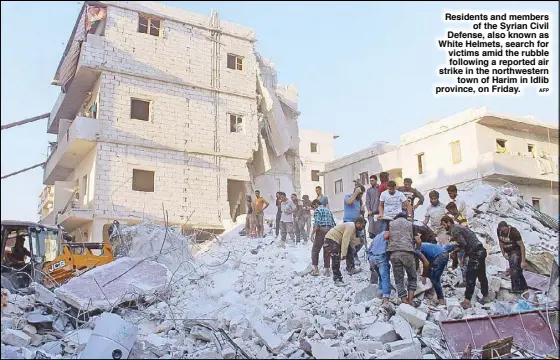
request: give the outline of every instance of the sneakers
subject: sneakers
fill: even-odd
[[[480,300],[480,303],[485,304],[489,303],[492,301],[489,299],[490,298],[486,296],[484,297]]]
[[[330,268],[325,268],[324,271],[323,275],[329,277],[331,276],[331,273]]]
[[[351,275],[353,275],[361,272],[361,269],[357,268],[353,268],[349,270],[348,269],[348,273]]]
[[[342,280],[337,280],[339,279],[335,280],[334,281],[334,285],[338,287],[342,287],[346,285],[345,284]]]
[[[317,276],[319,275],[319,271],[318,269],[314,269],[312,273],[310,274],[313,276]]]

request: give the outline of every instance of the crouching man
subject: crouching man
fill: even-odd
[[[420,241],[422,240],[419,236],[415,238],[416,246],[415,254],[419,257],[423,264],[422,282],[425,283],[425,280],[428,276],[436,293],[439,305],[445,305],[445,300],[441,283],[441,277],[445,269],[449,259],[449,254],[443,247],[438,244],[434,244]]]
[[[340,262],[342,259],[346,259],[346,267],[347,271],[350,275],[355,274],[360,272],[360,269],[357,269],[354,264],[354,247],[360,243],[359,232],[365,228],[366,222],[363,217],[359,217],[353,222],[348,222],[340,224],[329,230],[325,237],[325,244],[324,246],[330,255],[334,282],[336,286],[344,286],[340,269]]]
[[[371,271],[371,278],[370,283],[376,283],[378,276],[383,299],[383,307],[389,307],[389,299],[391,290],[390,275],[390,266],[386,251],[387,247],[387,241],[389,238],[389,232],[385,231],[376,235],[367,251],[368,259]]]

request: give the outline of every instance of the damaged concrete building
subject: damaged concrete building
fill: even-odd
[[[298,127],[298,95],[295,86],[278,86],[275,66],[255,53],[256,34],[247,27],[220,20],[216,11],[208,17],[168,7],[154,2],[86,1],[80,12],[52,83],[62,88],[48,120],[47,132],[56,135],[46,162],[43,181],[46,186],[40,197],[39,212],[41,222],[62,225],[79,241],[98,241],[107,237],[106,230],[115,219],[125,225],[147,220],[162,221],[162,204],[169,213],[169,223],[218,231],[228,228],[238,215],[246,212],[244,195],[258,188],[269,201],[273,201],[276,190],[299,191],[300,169]]]
[[[344,195],[353,191],[353,180],[360,178],[365,184],[369,175],[378,174],[382,171],[389,172],[391,178],[401,185],[403,178],[410,177],[413,181],[413,186],[426,193],[433,189],[443,189],[451,184],[456,184],[461,191],[462,185],[474,180],[480,180],[491,185],[498,186],[508,182],[516,186],[524,200],[539,210],[553,217],[558,216],[558,127],[537,121],[529,117],[516,117],[492,112],[484,108],[467,110],[439,121],[434,121],[422,127],[401,135],[399,147],[386,143],[378,143],[365,149],[338,159],[327,164],[324,173],[325,191],[335,215],[341,215]]]

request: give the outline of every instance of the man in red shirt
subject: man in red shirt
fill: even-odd
[[[379,175],[380,182],[381,182],[379,186],[378,187],[378,192],[380,196],[383,192],[384,191],[388,189],[387,183],[389,180],[389,173],[385,172],[381,172]]]

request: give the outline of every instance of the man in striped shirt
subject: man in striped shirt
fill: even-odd
[[[319,253],[323,247],[324,272],[324,276],[330,276],[330,256],[323,246],[324,244],[325,236],[329,230],[336,225],[331,211],[323,205],[317,199],[312,202],[311,206],[314,211],[314,222],[313,231],[311,236],[313,240],[312,255],[312,264],[314,268],[312,275],[315,276],[319,275],[318,263],[319,257]]]

